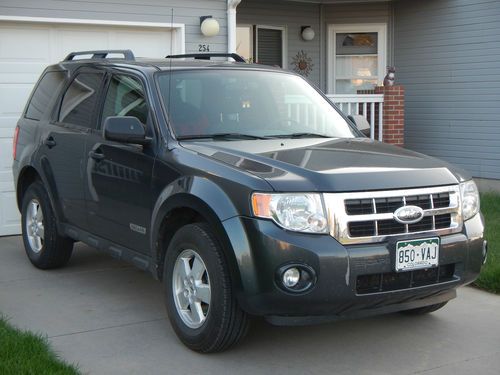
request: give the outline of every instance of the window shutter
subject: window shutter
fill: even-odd
[[[266,29],[259,28],[258,31],[258,47],[257,45],[258,55],[257,62],[260,64],[282,67],[283,58],[282,43],[282,30]]]

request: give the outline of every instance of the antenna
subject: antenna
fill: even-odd
[[[167,114],[167,119],[173,133],[173,130],[171,118],[171,99],[172,93],[171,89],[172,75],[172,59],[170,59],[169,64],[169,74],[168,93]],[[170,54],[172,54],[173,44],[173,30],[170,32]],[[171,11],[171,28],[173,29],[174,13],[174,10],[172,6]]]

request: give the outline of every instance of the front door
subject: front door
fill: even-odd
[[[54,119],[46,126],[42,126],[42,145],[39,151],[44,155],[40,158],[42,167],[50,183],[56,199],[60,204],[66,221],[83,229],[87,229],[83,182],[84,173],[83,173],[85,145],[87,134],[95,124],[96,107],[103,82],[104,73],[91,69],[86,68],[77,74],[66,90]],[[46,90],[52,90],[49,85]],[[40,100],[39,105],[44,105]]]
[[[88,139],[86,149],[87,160],[86,167],[86,197],[89,223],[92,232],[99,236],[140,252],[148,253],[148,240],[152,208],[151,189],[152,171],[155,158],[154,147],[120,143],[106,140],[102,137],[102,126],[107,116],[136,116],[146,128],[149,136],[154,136],[152,118],[143,84],[139,78],[126,74],[113,74],[110,78],[102,110],[100,129],[93,131]]]
[[[377,85],[382,84],[386,71],[386,24],[347,24],[345,25],[329,25],[328,44],[328,94],[357,94],[359,90],[373,89]]]

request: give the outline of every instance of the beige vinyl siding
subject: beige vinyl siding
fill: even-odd
[[[1,0],[0,5],[0,15],[7,16],[41,17],[54,18],[68,18],[122,21],[171,23],[173,11],[173,22],[185,25],[186,53],[198,52],[198,43],[210,44],[212,52],[227,52],[227,0],[63,0]],[[207,38],[200,33],[200,16],[210,15],[217,19],[220,25],[220,31],[218,36]]]
[[[470,0],[423,0],[416,2],[399,1],[395,3],[395,60],[397,81],[406,87],[405,143],[409,148],[444,159],[466,169],[476,177],[500,179],[500,1]]]

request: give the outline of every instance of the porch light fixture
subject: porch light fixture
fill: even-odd
[[[314,39],[315,35],[315,31],[309,26],[302,26],[301,29],[301,35],[304,41],[310,41]]]
[[[200,17],[200,26],[201,32],[204,36],[208,37],[212,37],[218,35],[220,27],[219,26],[219,22],[211,16],[204,16]]]

